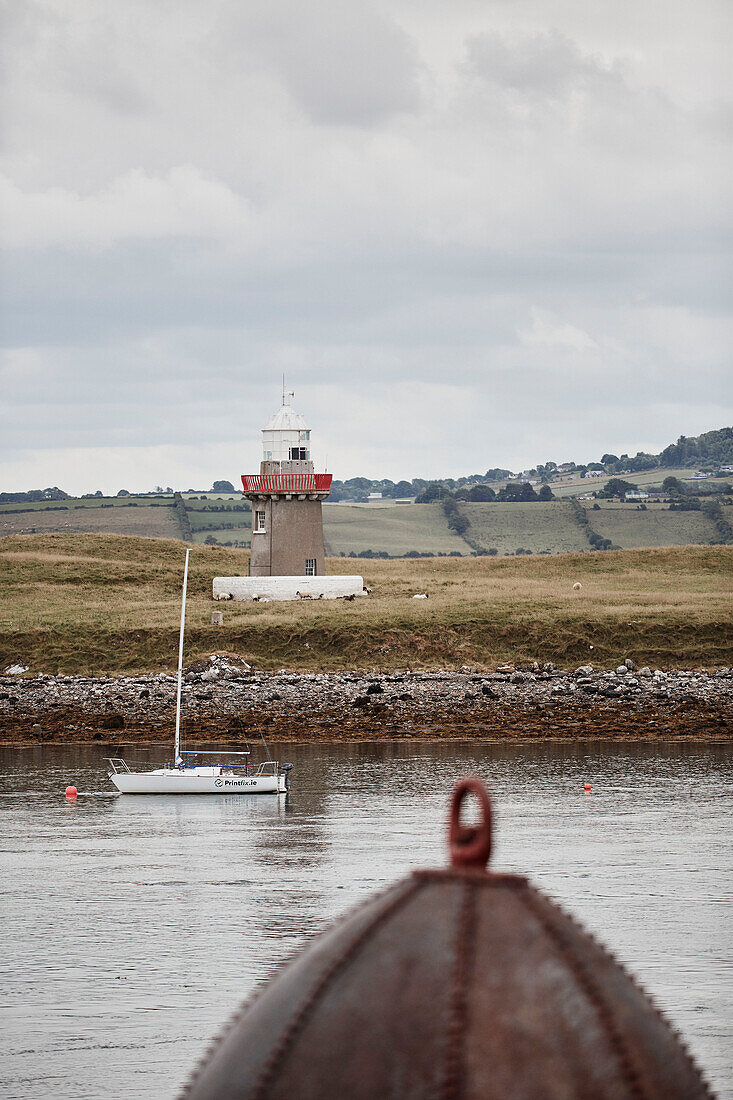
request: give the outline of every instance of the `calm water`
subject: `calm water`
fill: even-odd
[[[174,798],[111,796],[101,748],[0,749],[1,895],[5,947],[1,1004],[0,1096],[7,1097],[172,1097],[212,1035],[258,980],[272,973],[282,959],[346,908],[417,866],[444,864],[443,827],[452,780],[471,771],[484,775],[494,795],[498,833],[493,867],[521,871],[570,909],[633,969],[684,1035],[720,1096],[733,1097],[733,1032],[730,955],[733,776],[730,750],[724,746],[664,745],[576,745],[493,746],[473,744],[278,746],[278,756],[295,764],[289,801],[270,796]],[[69,781],[81,791],[77,804],[67,805],[62,792]],[[160,752],[138,752],[138,759],[160,761]],[[582,792],[586,777],[594,784],[590,798]]]

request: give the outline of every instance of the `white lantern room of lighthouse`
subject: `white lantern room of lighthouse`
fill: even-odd
[[[262,473],[295,472],[309,472],[313,470],[311,458],[310,430],[303,416],[294,410],[290,404],[291,393],[283,395],[283,403],[276,413],[272,415],[262,430],[263,462]]]

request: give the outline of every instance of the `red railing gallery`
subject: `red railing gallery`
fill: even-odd
[[[297,473],[286,473],[284,474],[250,475],[242,475],[242,482],[245,493],[294,492],[329,492],[333,474]]]

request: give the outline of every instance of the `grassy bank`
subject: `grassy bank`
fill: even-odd
[[[733,548],[720,546],[622,551],[527,558],[485,558],[378,561],[329,560],[329,572],[362,571],[373,595],[347,604],[342,601],[287,604],[212,604],[210,583],[214,575],[247,574],[248,552],[218,548],[194,551],[191,564],[186,651],[189,661],[217,649],[238,653],[260,668],[330,669],[490,665],[509,659],[604,664],[626,657],[660,666],[731,665],[731,591],[733,587]],[[0,541],[0,667],[20,661],[35,671],[99,674],[174,667],[184,546],[176,541],[105,535],[52,534],[9,537]],[[224,610],[224,627],[210,626],[212,608]],[[429,592],[429,600],[412,600],[415,592]]]

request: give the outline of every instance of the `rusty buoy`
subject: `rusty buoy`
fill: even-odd
[[[481,781],[466,778],[453,791],[449,828],[451,863],[447,869],[418,871],[365,903],[308,946],[248,1003],[214,1044],[182,1093],[193,1100],[418,1100],[429,1097],[444,1100],[561,1100],[682,1100],[710,1096],[707,1085],[686,1050],[654,1005],[618,963],[569,916],[520,876],[486,872],[492,837],[490,800]],[[461,824],[461,804],[470,793],[479,800],[483,819],[477,827]]]

